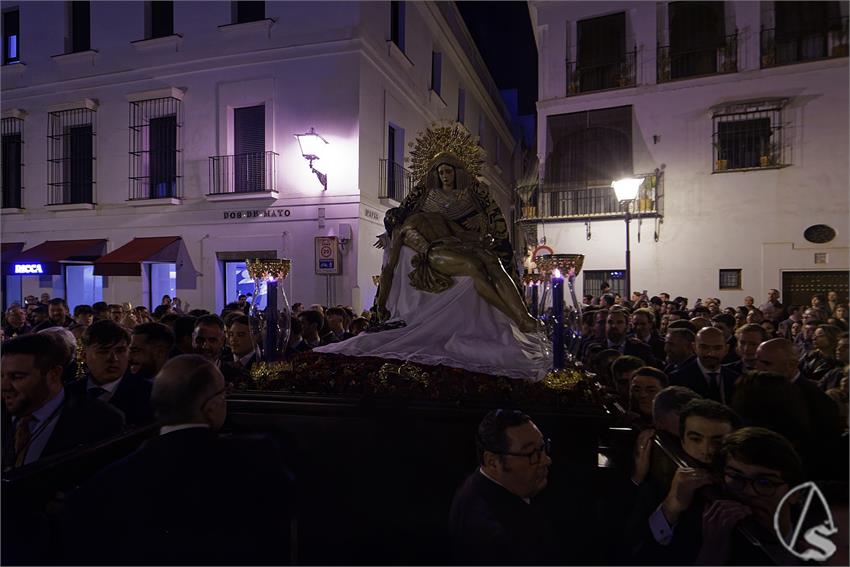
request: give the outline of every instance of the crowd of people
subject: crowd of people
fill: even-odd
[[[585,298],[584,313],[567,339],[573,358],[601,384],[608,404],[619,409],[619,426],[636,434],[611,517],[622,518],[622,526],[610,525],[617,560],[625,564],[726,564],[750,559],[737,543],[742,531],[772,541],[774,513],[781,498],[803,480],[834,481],[847,479],[848,361],[847,309],[834,292],[813,297],[810,306],[784,306],[773,289],[759,308],[749,296],[742,307],[722,307],[718,299],[705,299],[689,309],[687,298],[636,294],[630,302],[609,294]],[[259,444],[250,458],[214,435],[226,418],[226,392],[249,378],[252,367],[263,358],[260,321],[251,315],[248,297],[241,296],[218,314],[196,309],[187,312],[167,295],[154,311],[123,304],[78,305],[71,314],[64,299],[43,296],[6,309],[2,348],[3,468],[7,470],[110,437],[130,428],[159,425],[160,439],[98,474],[68,501],[65,553],[79,562],[133,562],[126,554],[142,545],[151,563],[183,563],[234,557],[253,546],[266,562],[286,561],[261,543],[255,530],[234,535],[233,526],[227,527],[230,546],[217,557],[192,556],[194,545],[221,527],[180,515],[179,504],[187,498],[199,501],[219,483],[252,485],[258,498],[227,500],[229,515],[255,515],[264,490],[270,503],[285,501],[285,470],[268,447]],[[488,413],[477,430],[479,465],[456,494],[449,519],[454,559],[461,563],[570,563],[548,539],[545,518],[535,512],[534,499],[545,487],[551,458],[549,444],[530,416],[518,411],[499,410]],[[369,311],[357,317],[350,308],[292,305],[289,339],[283,358],[358,335],[370,325]],[[109,545],[81,549],[73,543],[85,539],[79,528],[104,517],[126,518],[109,524]],[[260,478],[243,467],[233,467],[234,455],[271,473]],[[158,496],[157,486],[179,476],[184,489]],[[25,535],[23,521],[17,535],[27,551],[39,547]],[[270,514],[266,527],[273,531],[284,526]],[[217,466],[215,475],[193,485],[189,476],[203,477]],[[791,519],[780,514],[781,530],[789,529]],[[156,522],[171,516],[166,529]]]

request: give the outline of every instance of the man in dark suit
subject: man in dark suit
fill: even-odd
[[[230,349],[225,349],[226,345],[225,325],[221,318],[213,314],[209,314],[198,318],[195,322],[195,328],[192,336],[195,352],[210,361],[221,371],[227,384],[231,385],[246,381],[250,378],[247,370],[234,366],[232,359],[232,354],[228,354]]]
[[[646,365],[659,368],[660,364],[653,354],[650,346],[635,338],[627,336],[628,318],[628,312],[621,308],[611,308],[607,316],[606,325],[606,337],[603,343],[605,347],[616,350],[622,354],[637,357],[644,361]]]
[[[151,322],[138,325],[133,328],[129,350],[129,364],[130,370],[133,374],[142,378],[152,380],[168,359],[175,343],[174,332],[167,326],[160,323]]]
[[[449,520],[453,558],[457,564],[480,564],[535,565],[559,562],[553,545],[554,541],[544,518],[531,500],[547,485],[550,460],[547,442],[529,416],[519,411],[493,410],[485,416],[478,428],[477,449],[480,465],[477,471],[471,474],[457,492],[452,503]]]
[[[83,353],[87,368],[85,377],[68,385],[68,390],[75,395],[99,400],[110,404],[123,412],[128,426],[143,426],[153,421],[153,412],[150,406],[151,380],[129,373],[129,354],[130,336],[125,328],[109,319],[94,322],[83,335]]]
[[[692,330],[685,328],[668,328],[664,345],[665,347],[666,361],[664,372],[670,376],[680,368],[695,358],[695,334]]]
[[[836,403],[818,388],[817,383],[802,376],[799,371],[797,352],[793,343],[786,339],[779,338],[766,341],[759,346],[756,355],[756,369],[777,373],[786,377],[793,385],[805,403],[814,428],[816,447],[812,454],[816,457],[809,468],[820,478],[832,478],[842,473],[846,479],[846,461],[847,447],[846,442],[841,442],[843,427]],[[836,458],[836,455],[845,455],[845,458]]]
[[[154,381],[152,399],[161,433],[134,453],[101,471],[69,498],[63,542],[67,560],[74,564],[223,565],[288,564],[291,476],[282,463],[276,447],[270,440],[223,438],[217,434],[226,417],[226,384],[220,371],[211,362],[197,355],[182,355],[168,361]],[[97,539],[90,538],[96,525]]]
[[[37,334],[17,337],[3,345],[2,361],[3,429],[3,469],[31,464],[41,458],[107,438],[121,432],[124,422],[120,412],[101,402],[73,396],[66,392],[62,383],[62,361],[64,354],[60,346],[49,336]]]
[[[734,392],[734,383],[738,376],[732,369],[721,365],[721,361],[725,357],[729,347],[721,331],[713,327],[704,327],[697,333],[695,343],[696,357],[670,374],[670,384],[688,387],[703,397],[725,404],[731,403]]]
[[[257,342],[259,335],[259,324],[246,315],[235,315],[229,319],[227,326],[227,339],[232,355],[232,363],[238,367],[249,372],[254,365],[262,360]]]
[[[756,354],[758,346],[769,338],[767,332],[761,325],[755,324],[745,324],[737,329],[735,333],[736,341],[736,350],[739,357],[737,361],[723,365],[738,374],[742,374],[756,368]]]
[[[635,338],[650,346],[653,355],[657,361],[663,361],[665,358],[665,341],[654,328],[655,314],[653,310],[648,308],[641,308],[632,313],[631,320]]]

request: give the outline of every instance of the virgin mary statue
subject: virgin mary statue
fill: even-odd
[[[542,379],[550,366],[547,342],[536,321],[527,311],[519,289],[507,225],[500,209],[477,180],[482,160],[482,150],[462,125],[435,126],[420,134],[411,153],[411,168],[416,181],[414,187],[397,208],[387,210],[384,221],[386,232],[375,245],[385,251],[376,307],[384,330],[364,332],[354,338],[315,349],[315,351],[360,356],[374,356],[435,365],[440,364],[484,373],[529,379]]]

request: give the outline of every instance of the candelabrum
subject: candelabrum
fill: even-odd
[[[552,295],[552,314],[551,321],[553,349],[553,372],[557,374],[565,368],[568,351],[572,362],[573,346],[580,337],[580,331],[577,325],[565,325],[565,311],[563,286],[566,280],[574,307],[578,313],[580,321],[581,308],[575,294],[574,280],[582,268],[584,256],[579,254],[550,254],[537,257],[536,263],[541,272],[541,276],[544,280],[549,282]],[[566,346],[571,347],[567,352]]]
[[[246,261],[246,267],[250,276],[255,282],[251,314],[259,321],[262,340],[263,361],[274,362],[283,358],[289,340],[291,321],[291,310],[282,283],[290,271],[291,261],[287,259],[254,259]]]

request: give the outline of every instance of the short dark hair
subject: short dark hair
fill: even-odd
[[[80,304],[75,307],[73,312],[73,316],[76,317],[82,315],[93,315],[94,313],[92,306],[85,304]]]
[[[124,309],[123,305],[119,304],[108,304],[107,308],[111,311],[113,309],[121,309],[123,312],[124,310]]]
[[[322,314],[314,310],[311,309],[300,312],[298,315],[299,318],[305,319],[310,323],[314,325],[321,330],[321,329],[324,324],[324,318]]]
[[[243,325],[249,328],[249,333],[255,334],[259,332],[260,328],[260,323],[255,317],[251,317],[243,314],[235,314],[228,318],[226,322],[228,329],[235,324]]]
[[[611,372],[612,378],[616,379],[623,374],[627,372],[634,371],[645,366],[646,363],[641,359],[637,357],[629,355],[622,355],[612,362],[611,367]]]
[[[164,368],[167,372],[167,366],[178,364],[188,365],[191,369],[183,374],[180,380],[155,380],[150,399],[151,405],[160,423],[168,425],[183,422],[188,419],[194,418],[200,404],[205,396],[209,391],[210,385],[215,383],[215,379],[218,372],[214,364],[199,355],[191,354],[183,354],[169,360]]]
[[[188,312],[188,315],[198,318],[211,314],[208,310],[204,309],[193,309]]]
[[[681,319],[670,322],[667,327],[668,331],[672,329],[678,329],[676,328],[686,329],[690,331],[695,335],[697,331],[696,326],[690,321],[686,319]],[[676,313],[685,313],[683,312],[673,312]]]
[[[53,298],[48,301],[48,305],[51,306],[59,305],[63,307],[64,307],[67,311],[68,307],[67,303],[64,298],[56,297],[57,298]]]
[[[300,335],[303,329],[300,321],[298,317],[294,316],[290,316],[290,333],[293,335]]]
[[[649,366],[643,366],[634,371],[633,377],[638,376],[646,376],[658,380],[662,388],[668,387],[668,376],[662,371],[656,368]]]
[[[478,426],[476,438],[476,450],[478,458],[480,464],[484,464],[484,452],[487,451],[501,455],[510,451],[510,443],[506,432],[508,428],[518,426],[532,421],[528,415],[519,410],[495,409],[487,413]]]
[[[346,316],[345,309],[338,307],[331,307],[326,310],[325,314],[326,316],[335,315],[343,318],[343,320]]]
[[[687,418],[694,416],[703,418],[714,421],[720,421],[729,423],[735,429],[740,428],[741,421],[739,416],[730,408],[718,402],[708,399],[695,399],[688,403],[682,410],[680,414],[680,437],[684,439],[686,422]]]
[[[43,374],[58,366],[63,366],[66,355],[64,346],[60,345],[51,335],[37,333],[17,336],[3,343],[2,352],[3,357],[10,355],[29,355],[33,356],[35,367]]]
[[[734,330],[735,326],[735,321],[734,317],[730,315],[725,313],[715,315],[710,320],[715,323],[720,323],[724,325],[730,329],[730,330]]]
[[[152,315],[154,319],[161,320],[169,311],[168,306],[164,305],[158,305],[153,311]]]
[[[161,323],[153,322],[140,324],[134,327],[132,335],[142,335],[146,337],[146,341],[160,345],[167,348],[170,352],[175,343],[175,339],[174,332],[167,326]]]
[[[647,317],[651,326],[655,323],[655,314],[652,309],[646,308],[639,308],[632,313],[633,317],[637,315],[643,315]]]
[[[746,464],[768,468],[779,471],[784,481],[793,486],[804,479],[804,475],[802,461],[790,442],[780,434],[762,427],[744,427],[724,437],[718,456],[725,464],[730,456]]]
[[[666,387],[659,392],[655,397],[653,401],[653,418],[657,420],[657,416],[670,414],[674,412],[680,414],[684,407],[692,400],[700,399],[701,396],[689,388],[674,385]]]
[[[193,335],[196,324],[197,318],[189,315],[182,316],[178,316],[174,322],[174,328],[175,340],[178,341],[184,337],[190,337]]]
[[[756,332],[760,334],[761,342],[768,340],[768,333],[761,325],[753,323],[748,323],[738,328],[735,332],[736,337],[740,338],[743,333]]]
[[[111,346],[123,341],[130,343],[130,335],[125,328],[109,319],[96,321],[87,328],[82,338],[82,342],[85,347],[97,345],[104,346]]]
[[[678,339],[686,341],[690,343],[695,343],[695,339],[696,335],[692,330],[683,326],[678,327],[674,327],[668,326],[667,334],[672,336]],[[675,321],[677,323],[681,321]]]
[[[223,331],[225,327],[224,322],[218,315],[212,314],[207,314],[199,317],[195,320],[195,328],[201,325],[209,325],[216,326]]]

